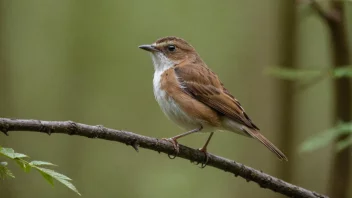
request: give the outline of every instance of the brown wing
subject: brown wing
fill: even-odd
[[[177,77],[184,91],[193,97],[210,107],[218,112],[251,129],[259,130],[259,128],[254,125],[243,109],[240,104],[229,92],[223,85],[220,81],[215,73],[214,73],[208,68],[204,66],[193,64],[187,65],[181,65],[175,66],[174,70]]]
[[[216,74],[212,72],[209,68],[200,65],[196,65],[179,65],[174,68],[175,73],[179,82],[180,82],[182,89],[188,94],[210,107],[214,110],[218,112],[243,125],[244,125],[243,130],[245,132],[250,136],[258,140],[263,144],[270,150],[277,155],[280,160],[286,160],[287,162],[287,157],[273,144],[268,140],[259,132],[259,128],[254,125],[243,109],[240,104],[229,92],[223,85],[219,80]]]

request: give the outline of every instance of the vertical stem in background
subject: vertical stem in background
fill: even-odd
[[[345,66],[351,64],[349,56],[348,38],[346,31],[346,26],[347,22],[345,17],[343,1],[331,1],[331,12],[334,13],[334,12],[338,13],[340,21],[332,20],[328,21],[331,36],[331,40],[334,68]],[[329,195],[332,197],[341,198],[347,198],[348,194],[350,170],[351,166],[350,160],[351,150],[351,146],[335,154],[331,171],[329,191]],[[351,121],[352,118],[351,113],[352,106],[351,91],[351,86],[349,78],[345,77],[334,80],[335,100],[335,119],[346,122]],[[349,135],[342,135],[334,141],[337,142],[349,138]]]
[[[281,38],[279,56],[279,65],[284,65],[287,69],[291,69],[295,68],[295,61],[296,39],[296,6],[294,1],[286,1],[283,6],[283,7],[280,19],[282,24],[280,28],[282,30],[281,34],[282,34]],[[292,157],[294,152],[293,147],[293,139],[294,137],[292,121],[294,116],[294,106],[293,93],[294,89],[293,86],[293,82],[289,81],[281,81],[280,84],[280,103],[278,109],[280,109],[280,119],[281,119],[279,128],[281,137],[280,146],[291,162],[294,161],[289,157]],[[291,180],[292,175],[293,163],[287,163],[282,171],[282,178],[287,181]]]

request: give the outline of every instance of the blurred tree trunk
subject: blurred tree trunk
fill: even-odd
[[[281,37],[278,55],[279,57],[279,64],[287,68],[288,69],[292,69],[296,67],[295,59],[296,55],[295,51],[296,49],[296,1],[284,1],[281,11],[280,23]],[[279,129],[281,135],[280,147],[287,156],[291,162],[294,160],[292,158],[294,153],[293,142],[294,135],[293,130],[294,130],[293,121],[295,111],[294,106],[294,100],[293,95],[294,89],[294,85],[292,81],[281,81],[279,89],[280,93],[280,104],[278,104],[279,113],[281,121],[276,122],[280,124]],[[283,180],[290,182],[292,177],[293,169],[293,163],[288,163],[287,163],[281,173]]]
[[[6,59],[5,40],[3,35],[5,30],[4,28],[5,24],[4,17],[5,19],[4,4],[6,4],[2,1],[0,1],[0,95],[0,116],[10,117],[9,113],[11,112],[11,97],[10,80],[10,76],[9,78],[10,73],[10,69],[7,63]]]
[[[12,108],[12,101],[11,99],[12,93],[10,85],[10,67],[7,62],[6,58],[5,41],[4,33],[5,29],[5,18],[6,12],[4,12],[5,10],[5,2],[0,0],[0,117],[11,117]],[[1,194],[3,197],[10,198],[14,197],[12,194],[12,190],[10,190],[14,188],[10,188],[9,184],[3,183],[5,184],[1,184],[1,189],[0,187]],[[0,143],[1,146],[6,140],[6,138],[2,138],[2,140]],[[2,134],[0,134],[0,136],[5,136]]]
[[[330,31],[334,68],[342,67],[351,64],[349,53],[348,38],[346,30],[347,23],[347,19],[345,18],[344,3],[343,1],[332,1],[330,13],[338,15],[339,20],[327,20]],[[350,169],[351,165],[350,160],[351,150],[351,146],[335,154],[331,171],[329,191],[329,195],[332,197],[347,198],[348,196]],[[334,80],[335,100],[335,118],[339,121],[348,122],[352,120],[351,111],[351,83],[349,78],[345,77]],[[338,142],[350,138],[349,135],[342,135],[335,140]]]

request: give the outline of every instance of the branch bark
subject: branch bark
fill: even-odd
[[[45,133],[47,134],[58,133],[82,136],[90,138],[96,138],[124,143],[131,146],[138,151],[138,147],[140,147],[172,155],[174,151],[172,144],[166,141],[160,141],[159,139],[140,135],[131,132],[106,128],[100,125],[94,126],[68,121],[50,121],[34,120],[16,119],[0,118],[0,131],[7,135],[11,131],[25,131]],[[255,169],[225,158],[210,154],[209,155],[209,160],[207,165],[234,174],[236,177],[239,176],[249,181],[257,183],[260,187],[269,189],[289,197],[302,198],[326,198],[328,197],[286,182]],[[205,159],[205,155],[201,151],[180,145],[180,151],[178,157],[190,160],[192,162],[202,163]]]

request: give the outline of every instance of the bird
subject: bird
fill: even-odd
[[[208,156],[207,147],[214,133],[218,131],[227,131],[235,133],[258,140],[281,160],[288,161],[284,153],[260,133],[260,130],[249,117],[240,103],[223,84],[216,73],[212,71],[202,59],[193,46],[183,39],[175,36],[169,36],[157,39],[153,44],[140,45],[139,48],[147,51],[151,54],[152,62],[154,66],[153,88],[155,99],[166,116],[184,130],[187,132],[168,138],[162,138],[172,143],[177,154],[179,151],[178,139],[197,132],[206,132],[211,133],[205,143],[199,150],[206,154],[206,164],[208,160]]]

